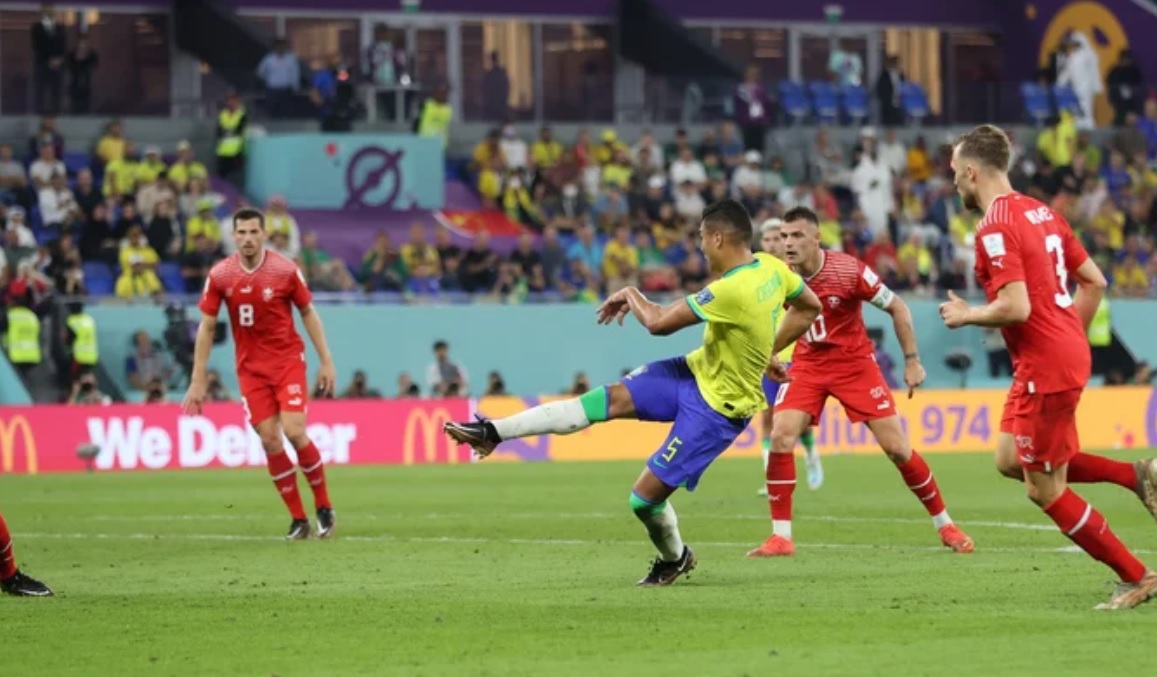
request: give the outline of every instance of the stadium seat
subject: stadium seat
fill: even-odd
[[[63,159],[67,172],[70,177],[74,177],[80,170],[90,166],[91,158],[89,154],[84,152],[73,152],[65,151]]]
[[[815,114],[818,121],[825,124],[835,124],[839,122],[839,97],[836,89],[830,82],[814,81],[809,84],[809,90],[813,102]]]
[[[108,265],[102,262],[90,262],[83,263],[83,269],[85,277],[85,285],[90,296],[102,296],[113,295],[115,288],[115,280]]]
[[[853,124],[859,125],[869,116],[870,110],[870,101],[867,91],[863,86],[857,85],[847,85],[842,90],[843,112]]]
[[[184,281],[179,264],[172,262],[160,262],[157,269],[157,274],[165,290],[170,293],[181,293],[185,291]]]
[[[1052,115],[1052,109],[1047,88],[1034,82],[1026,82],[1021,84],[1020,91],[1024,105],[1025,115],[1037,125],[1043,124],[1046,119]]]
[[[927,117],[930,111],[926,95],[922,87],[915,83],[909,82],[905,82],[902,87],[901,94],[901,104],[905,114],[908,119],[918,122]]]
[[[783,80],[778,85],[778,91],[780,99],[780,104],[785,116],[793,122],[800,122],[806,119],[811,113],[811,108],[809,100],[803,89],[799,84],[789,80]]]
[[[1079,100],[1074,91],[1071,87],[1058,85],[1053,88],[1053,92],[1056,102],[1057,112],[1066,111],[1077,117],[1081,114],[1081,105]]]

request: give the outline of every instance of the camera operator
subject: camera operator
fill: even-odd
[[[206,376],[207,380],[206,401],[215,402],[230,402],[232,399],[221,380],[219,373],[215,370],[208,370]]]
[[[92,372],[82,374],[74,383],[68,401],[68,405],[109,405],[112,401],[110,397],[99,390],[95,376]]]
[[[175,362],[186,376],[191,372],[193,364],[193,338],[191,334],[190,325],[186,317],[184,306],[176,304],[171,304],[164,308],[167,322],[163,336],[165,345],[172,355]]]
[[[159,379],[153,379],[147,384],[145,402],[147,404],[153,404],[164,403],[166,400],[166,391],[164,383]]]

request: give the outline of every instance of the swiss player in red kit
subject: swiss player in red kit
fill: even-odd
[[[236,362],[241,393],[246,412],[266,452],[269,472],[293,519],[286,539],[307,539],[312,531],[299,494],[295,467],[283,448],[283,433],[296,450],[298,463],[314,494],[318,538],[332,536],[336,520],[328,494],[321,455],[306,433],[305,411],[309,390],[303,341],[294,328],[293,309],[295,305],[321,361],[317,383],[326,392],[333,393],[336,372],[319,316],[312,304],[308,287],[294,261],[264,247],[266,233],[263,213],[254,209],[241,209],[233,215],[233,236],[239,251],[211,268],[199,306],[203,314],[196,339],[193,372],[184,404],[186,412],[199,415],[206,393],[206,367],[221,304],[226,304],[236,346]]]
[[[1002,415],[996,462],[1001,474],[1025,481],[1028,497],[1042,509],[1071,541],[1115,571],[1121,580],[1109,601],[1096,608],[1110,610],[1134,608],[1157,594],[1157,573],[1143,565],[1116,537],[1101,514],[1068,487],[1067,483],[1113,482],[1135,492],[1150,511],[1157,517],[1157,472],[1152,461],[1127,463],[1080,452],[1075,412],[1091,370],[1091,354],[1086,332],[1107,285],[1104,277],[1063,218],[1038,200],[1013,192],[1007,173],[1011,146],[1003,130],[985,124],[963,135],[954,148],[953,165],[956,186],[966,208],[983,210],[976,237],[976,274],[989,303],[974,308],[951,292],[939,311],[949,329],[969,325],[1000,328],[1014,363],[1014,379]],[[1070,295],[1069,280],[1076,282],[1076,295]]]
[[[11,595],[18,596],[44,597],[53,595],[52,590],[45,584],[25,574],[18,569],[11,537],[6,522],[0,514],[0,591]]]
[[[873,347],[862,318],[862,302],[867,302],[890,315],[906,360],[904,375],[909,398],[926,377],[918,353],[912,318],[907,305],[881,282],[877,274],[851,255],[820,249],[817,215],[808,208],[798,207],[785,213],[781,230],[786,260],[821,300],[823,310],[807,333],[797,342],[788,382],[781,387],[776,398],[772,445],[766,475],[773,534],[759,547],[747,553],[749,557],[793,556],[792,499],[797,479],[793,451],[801,434],[819,420],[829,396],[839,400],[851,422],[865,422],[880,446],[897,467],[906,485],[926,508],[943,544],[957,553],[970,553],[974,542],[951,521],[937,483],[924,459],[910,446],[892,399],[892,394],[876,362]]]

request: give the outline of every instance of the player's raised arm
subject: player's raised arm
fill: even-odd
[[[611,296],[600,308],[599,322],[605,324],[617,318],[621,322],[629,311],[649,333],[656,336],[666,336],[685,328],[699,323],[701,319],[693,310],[688,299],[681,299],[666,306],[650,301],[636,287],[628,287]]]

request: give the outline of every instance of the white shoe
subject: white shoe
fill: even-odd
[[[823,485],[824,479],[824,473],[820,456],[816,451],[811,453],[805,453],[805,458],[807,481],[809,488],[813,490],[817,490]]]
[[[768,496],[768,492],[766,485],[762,487],[757,491],[757,495],[762,497],[766,497]]]

